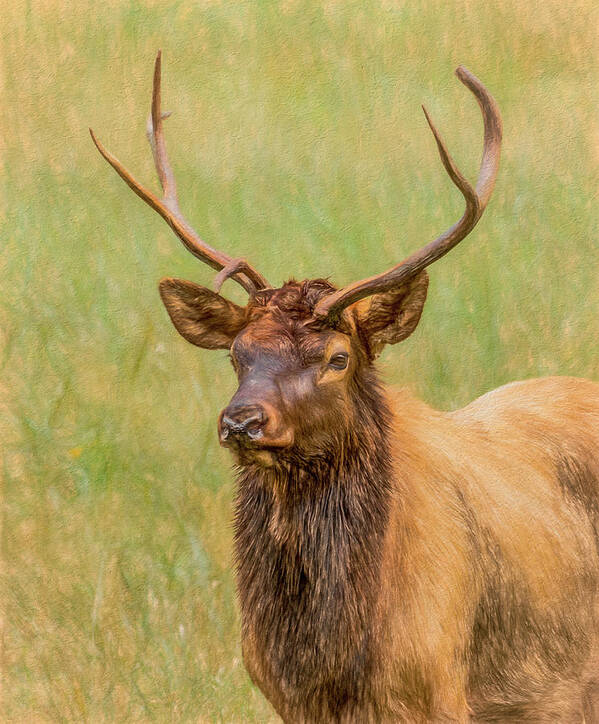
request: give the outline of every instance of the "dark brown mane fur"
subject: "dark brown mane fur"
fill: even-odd
[[[300,712],[310,700],[310,709],[325,722],[349,715],[368,694],[367,682],[377,662],[377,634],[371,627],[381,572],[383,540],[388,520],[392,485],[392,464],[389,443],[391,415],[371,371],[355,386],[355,401],[362,423],[344,431],[331,445],[328,456],[312,462],[306,460],[267,470],[249,467],[239,473],[235,521],[236,555],[240,603],[247,616],[245,624],[261,642],[260,666],[288,692],[290,704]]]

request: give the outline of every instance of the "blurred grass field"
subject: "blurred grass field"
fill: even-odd
[[[228,456],[217,446],[216,415],[235,387],[225,353],[195,350],[176,335],[155,289],[160,277],[171,274],[209,284],[212,272],[189,256],[163,222],[131,193],[99,156],[88,137],[88,125],[144,181],[157,188],[144,133],[155,51],[163,48],[163,107],[175,111],[165,127],[184,211],[206,241],[251,259],[271,281],[329,275],[340,284],[381,270],[431,239],[460,216],[463,203],[442,168],[419,105],[426,103],[461,167],[474,179],[482,145],[482,125],[475,101],[452,75],[460,62],[477,74],[495,95],[504,117],[504,152],[496,190],[485,217],[469,239],[432,269],[428,304],[418,331],[405,345],[385,351],[381,365],[387,382],[406,385],[432,404],[452,409],[509,380],[560,373],[599,379],[598,88],[597,13],[591,0],[520,2],[505,0],[439,2],[347,1],[167,2],[4,0],[0,56],[0,219],[2,226],[0,329],[2,472],[3,721],[151,721],[262,722],[276,719],[242,668],[231,558],[231,504],[234,487]],[[237,301],[244,298],[230,281],[224,291]]]

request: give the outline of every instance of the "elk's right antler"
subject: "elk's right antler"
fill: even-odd
[[[100,153],[134,192],[158,213],[169,225],[190,252],[213,268],[219,271],[214,281],[214,286],[217,293],[227,277],[234,279],[250,294],[269,286],[267,280],[245,260],[233,258],[209,245],[201,239],[184,218],[179,208],[175,179],[167,155],[163,131],[163,120],[171,114],[161,112],[161,52],[159,51],[155,61],[151,112],[147,124],[147,134],[150,143],[159,180],[163,190],[162,200],[140,184],[118,159],[105,148],[90,129],[91,136]]]
[[[435,138],[442,162],[448,174],[465,198],[466,208],[460,220],[436,239],[414,253],[402,262],[383,273],[351,284],[323,298],[317,305],[314,311],[315,317],[334,324],[346,307],[368,296],[401,286],[449,251],[469,234],[484,212],[492,192],[499,167],[502,127],[500,114],[494,99],[481,82],[461,65],[456,71],[457,78],[475,95],[482,112],[484,124],[484,146],[477,184],[475,190],[456,166],[424,107],[424,113]]]

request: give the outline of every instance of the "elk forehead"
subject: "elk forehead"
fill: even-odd
[[[254,369],[258,366],[276,371],[293,368],[306,368],[325,361],[334,355],[345,354],[349,356],[352,345],[350,337],[342,332],[327,328],[320,330],[311,329],[309,325],[290,320],[278,320],[275,315],[268,314],[251,324],[238,335],[231,347],[231,357],[238,372]]]
[[[231,346],[231,355],[235,365],[248,367],[260,360],[289,366],[306,367],[322,361],[328,355],[339,353],[349,354],[355,326],[350,315],[346,314],[340,324],[335,329],[314,319],[313,312],[316,305],[322,298],[333,291],[334,287],[324,280],[311,280],[300,283],[290,281],[279,289],[270,289],[259,293],[250,304],[248,315],[250,322],[239,334]]]

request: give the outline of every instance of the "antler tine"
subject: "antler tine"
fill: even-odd
[[[146,132],[151,148],[159,180],[164,192],[163,196],[164,200],[169,206],[173,204],[178,210],[176,183],[167,155],[163,129],[163,120],[169,117],[171,112],[161,112],[161,51],[158,51],[154,67],[152,102],[151,111],[147,121]]]
[[[457,168],[427,111],[423,108],[428,123],[435,138],[443,165],[452,181],[462,193],[466,202],[466,208],[460,220],[436,239],[384,273],[353,283],[324,298],[317,306],[314,313],[316,317],[334,323],[346,307],[372,294],[383,292],[403,284],[448,252],[468,235],[483,214],[492,193],[499,165],[502,130],[500,113],[493,98],[481,82],[461,65],[456,71],[457,77],[475,96],[481,109],[484,123],[484,146],[477,184],[475,190]]]
[[[91,137],[99,152],[131,189],[166,221],[187,249],[195,256],[219,272],[215,280],[215,290],[219,291],[224,281],[228,278],[234,279],[250,294],[269,286],[267,280],[244,259],[235,259],[205,243],[186,221],[179,208],[175,178],[167,155],[163,129],[163,120],[171,114],[161,112],[161,50],[155,60],[151,114],[147,123],[147,131],[156,169],[163,192],[163,198],[159,198],[137,181],[118,159],[105,148],[90,129]]]

